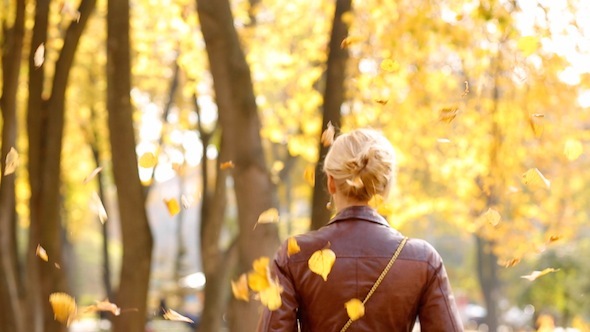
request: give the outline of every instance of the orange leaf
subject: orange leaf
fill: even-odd
[[[235,298],[239,300],[243,300],[244,301],[249,302],[249,298],[248,281],[247,276],[246,274],[242,274],[235,283],[233,280],[231,282],[232,292]]]
[[[59,293],[52,293],[49,298],[50,303],[54,314],[54,319],[68,326],[75,318],[77,314],[77,306],[75,300],[69,295],[65,293],[57,292]]]
[[[177,200],[173,198],[169,199],[165,199],[163,200],[166,205],[167,208],[170,215],[171,216],[173,216],[179,213],[180,211],[180,206]]]
[[[235,166],[233,162],[234,161],[228,161],[220,164],[220,169],[223,170],[224,170],[232,168],[232,170]]]
[[[301,248],[299,246],[295,237],[291,237],[288,239],[287,248],[287,253],[289,257],[292,255],[299,253],[301,250]]]
[[[320,140],[324,147],[328,147],[329,146],[333,143],[335,134],[335,129],[333,125],[332,126],[331,121],[327,123],[327,128],[322,132]]]

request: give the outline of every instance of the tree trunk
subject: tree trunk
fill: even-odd
[[[261,213],[275,204],[275,190],[265,163],[263,148],[259,132],[261,127],[249,68],[239,42],[228,0],[197,0],[197,9],[206,46],[215,91],[223,142],[227,144],[227,152],[235,166],[232,173],[234,181],[240,231],[238,238],[238,270],[243,271],[248,270],[252,262],[260,256],[272,256],[279,244],[277,226],[269,223],[253,229]],[[255,331],[258,319],[258,304],[251,302],[238,302],[233,300],[230,316],[230,331]]]
[[[329,52],[327,65],[326,84],[324,93],[322,129],[325,129],[330,121],[336,128],[340,128],[341,116],[341,106],[344,101],[345,89],[344,85],[345,81],[346,64],[349,56],[347,48],[341,48],[341,42],[348,36],[348,26],[343,22],[341,18],[343,14],[351,10],[352,4],[352,0],[337,0],[331,35],[329,45]],[[312,215],[310,228],[315,230],[325,225],[329,219],[332,213],[325,207],[330,199],[326,186],[327,180],[322,169],[323,161],[328,151],[328,147],[325,147],[320,141],[318,159],[315,170],[315,181],[313,193],[312,208]]]
[[[485,323],[488,327],[488,331],[496,331],[498,326],[498,316],[497,307],[499,294],[498,289],[497,262],[497,258],[492,251],[493,243],[480,237],[476,236],[477,262],[477,273],[487,312],[485,320]]]
[[[2,166],[0,170],[3,177],[0,183],[0,253],[0,303],[0,329],[4,331],[25,332],[25,325],[21,277],[18,266],[16,232],[15,189],[15,174],[4,176],[6,156],[12,147],[16,147],[17,127],[16,110],[17,106],[17,94],[21,63],[24,28],[25,0],[17,0],[16,5],[16,12],[13,26],[9,28],[4,26],[3,34],[5,39],[2,51],[2,95],[0,99],[0,106],[2,114],[2,129],[1,152]]]
[[[79,8],[80,20],[70,24],[65,33],[64,43],[55,66],[50,98],[43,99],[44,66],[36,67],[34,57],[37,49],[47,38],[49,3],[45,1],[37,1],[31,53],[29,61],[29,97],[27,118],[29,139],[29,172],[31,188],[30,208],[31,218],[28,252],[30,267],[30,282],[34,284],[40,279],[34,274],[39,273],[41,284],[40,293],[29,283],[33,308],[29,308],[43,319],[44,332],[66,331],[65,326],[54,320],[53,312],[48,302],[50,293],[66,290],[64,272],[54,266],[34,257],[37,244],[41,244],[54,261],[61,262],[62,258],[60,207],[60,172],[64,117],[65,95],[70,71],[79,40],[90,15],[94,8],[96,0],[83,0]],[[42,315],[37,311],[40,305],[42,309]]]
[[[152,238],[147,218],[144,193],[139,177],[135,138],[130,97],[131,79],[129,29],[129,1],[109,0],[107,19],[107,94],[108,122],[111,146],[113,171],[117,194],[121,225],[123,253],[119,287],[115,297],[116,302],[122,309],[138,309],[113,318],[113,332],[139,332],[145,330],[147,295],[148,290],[152,248]]]

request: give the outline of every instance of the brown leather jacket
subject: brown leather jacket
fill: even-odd
[[[339,331],[349,320],[344,303],[353,298],[363,300],[387,264],[403,238],[399,232],[391,228],[386,221],[371,208],[364,206],[354,206],[343,210],[320,230],[296,236],[301,252],[288,257],[286,242],[281,246],[271,264],[271,275],[278,278],[284,290],[281,295],[282,305],[278,310],[271,311],[264,309],[257,331],[274,331],[297,332],[299,327],[302,332],[322,332]],[[411,331],[418,317],[422,331],[464,331],[442,260],[434,248],[423,240],[409,239],[399,257],[380,285],[365,306],[365,315],[352,323],[348,331]],[[309,269],[308,260],[314,251],[325,248],[329,243],[336,256],[336,261],[326,281]]]

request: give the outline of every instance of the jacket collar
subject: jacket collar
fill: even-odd
[[[382,216],[378,214],[376,210],[371,207],[367,206],[352,206],[344,209],[339,212],[327,223],[329,224],[336,223],[336,222],[353,219],[358,219],[375,223],[390,227],[388,223]]]

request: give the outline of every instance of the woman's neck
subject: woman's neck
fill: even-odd
[[[338,192],[333,195],[333,202],[335,210],[336,214],[337,213],[346,208],[353,206],[369,206],[368,201],[364,201],[353,199],[347,196],[342,195]]]

